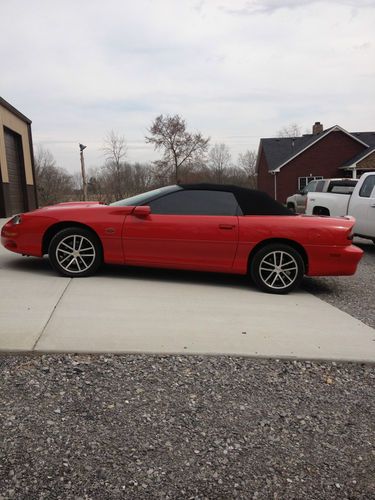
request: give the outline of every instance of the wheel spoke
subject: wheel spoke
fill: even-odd
[[[268,275],[269,276],[264,279],[265,283],[269,284],[268,283],[268,282],[272,276],[274,274],[278,275],[277,274],[275,271],[273,271]]]
[[[61,248],[60,249],[59,247],[58,252],[66,253],[64,254],[72,255],[72,254],[71,250],[70,252]]]
[[[283,279],[280,273],[278,276],[279,278],[282,282],[285,288],[286,284],[287,285]]]
[[[275,273],[275,277],[272,282],[271,285],[272,287],[274,285],[276,281],[279,276],[279,274],[277,273]]]
[[[283,274],[285,278],[287,278],[289,281],[289,283],[293,282],[294,280],[286,273],[282,271],[280,274],[280,279],[282,279],[281,274]]]
[[[286,263],[284,260],[284,264],[283,262],[280,267],[285,267],[287,265],[294,263],[294,260],[288,260]]]
[[[68,248],[72,251],[74,251],[74,248],[73,248],[64,241],[63,241],[59,244],[63,245]]]
[[[59,260],[60,265],[61,265],[68,259],[72,256],[71,253],[70,254],[66,256],[60,261]]]
[[[297,270],[297,267],[296,266],[292,266],[294,267],[286,268],[282,269],[281,272],[284,272]]]
[[[78,257],[76,258],[75,259],[79,272],[80,271],[82,270],[80,266],[78,261]]]
[[[261,267],[261,269],[267,270],[267,268],[263,267],[265,266],[269,266],[268,269],[268,270],[274,270],[275,268],[274,264],[270,263],[265,261],[266,262],[262,262]]]
[[[66,269],[68,269],[76,259],[75,258],[74,256],[72,259],[66,267]]]
[[[79,250],[80,252],[81,253],[85,251],[90,251],[88,250],[92,251],[93,247],[85,247],[87,248],[82,248]]]
[[[282,265],[283,260],[284,252],[280,252],[279,267],[283,266]]]

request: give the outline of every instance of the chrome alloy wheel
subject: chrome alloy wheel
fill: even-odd
[[[298,276],[299,272],[298,264],[295,258],[290,254],[284,251],[276,250],[265,255],[261,261],[259,267],[259,275],[264,284],[275,290],[282,290],[287,288],[294,283]]]
[[[82,273],[88,270],[94,263],[96,256],[96,252],[94,244],[87,238],[83,236],[74,234],[66,237],[61,240],[56,247],[55,254],[57,262],[62,269],[70,273]]]

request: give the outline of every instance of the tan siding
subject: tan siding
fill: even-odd
[[[25,177],[27,185],[33,185],[34,183],[29,141],[28,124],[23,121],[5,108],[0,105],[0,165],[2,177],[2,181],[5,183],[9,182],[9,179],[7,165],[5,150],[4,134],[3,133],[4,126],[17,133],[22,137],[22,145],[25,169]]]
[[[374,169],[375,171],[375,151],[369,155],[361,161],[357,163],[357,168],[360,169]]]

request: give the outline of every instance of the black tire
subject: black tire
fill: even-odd
[[[314,207],[313,211],[313,215],[324,216],[330,216],[330,210],[325,207]]]
[[[289,203],[288,202],[287,207],[292,213],[296,213],[296,209],[294,204],[293,203]]]
[[[257,287],[263,291],[274,294],[286,294],[297,288],[300,284],[303,278],[305,271],[305,265],[300,253],[292,247],[286,244],[273,243],[261,248],[252,258],[250,264],[250,276]]]
[[[102,263],[102,249],[101,244],[97,236],[89,230],[79,227],[69,227],[58,232],[52,239],[49,246],[48,253],[51,264],[56,271],[63,276],[72,277],[83,277],[93,275],[98,269]]]

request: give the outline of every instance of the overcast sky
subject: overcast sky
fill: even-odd
[[[129,161],[149,161],[159,157],[144,141],[147,129],[158,113],[180,114],[186,119],[189,128],[210,136],[212,144],[224,142],[230,147],[234,159],[247,149],[257,149],[260,137],[274,137],[280,128],[293,122],[300,124],[305,132],[316,121],[321,121],[325,128],[337,124],[350,131],[375,130],[375,0],[166,0],[117,0],[57,1],[23,0],[8,2],[1,0],[0,95],[32,120],[34,142],[51,150],[59,165],[72,172],[79,169],[79,142],[86,144],[85,158],[88,166],[100,166],[103,162],[102,146],[105,135],[112,129],[127,138]]]

